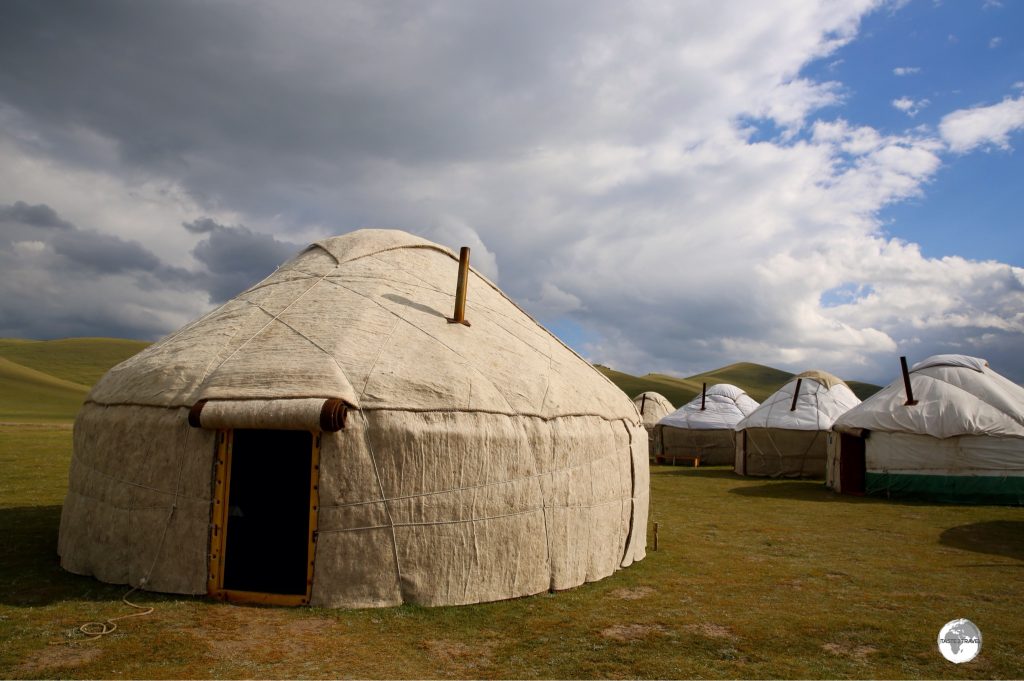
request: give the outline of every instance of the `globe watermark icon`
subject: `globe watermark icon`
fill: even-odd
[[[943,626],[938,635],[938,647],[940,652],[946,660],[958,664],[969,662],[979,654],[982,644],[982,636],[979,628],[969,620],[960,618],[950,621]]]

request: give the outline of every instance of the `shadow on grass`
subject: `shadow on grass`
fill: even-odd
[[[679,466],[651,465],[651,472],[660,475],[680,475],[698,478],[733,478],[739,480],[743,478],[735,474],[731,467],[701,467]]]
[[[65,600],[118,600],[125,590],[124,585],[106,585],[92,578],[71,574],[60,567],[57,551],[57,538],[61,512],[61,505],[0,508],[0,583],[0,604],[23,607],[38,606]]]
[[[876,502],[877,500],[869,498],[838,494],[825,487],[823,482],[817,481],[777,480],[759,485],[731,488],[729,492],[740,496],[822,502],[857,504]]]
[[[957,526],[947,529],[940,534],[939,543],[946,546],[969,551],[1012,558],[1024,562],[1024,521],[994,520]]]

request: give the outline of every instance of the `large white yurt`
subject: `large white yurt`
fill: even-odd
[[[985,360],[966,355],[934,355],[914,365],[909,371],[910,392],[914,403],[908,404],[907,388],[902,376],[836,420],[830,446],[827,482],[831,488],[847,493],[861,493],[959,503],[1024,504],[1024,388],[993,371]]]
[[[672,412],[674,408],[670,401],[659,393],[652,391],[645,391],[633,397],[633,402],[640,414],[643,425],[648,434],[649,457],[655,456],[653,432],[655,426],[662,417]]]
[[[771,395],[753,412],[737,424],[735,470],[740,475],[803,478],[823,478],[825,473],[827,446],[827,435],[836,418],[861,402],[843,380],[827,372],[814,370],[799,374],[776,392]]]
[[[701,465],[727,465],[733,463],[735,455],[735,426],[744,418],[752,413],[760,405],[741,389],[731,384],[716,384],[705,390],[685,405],[658,421],[654,430],[656,456],[667,459],[679,457],[699,457]]]
[[[451,323],[460,262],[451,251],[402,231],[362,230],[315,243],[246,292],[110,370],[93,388],[74,425],[74,450],[59,536],[60,563],[71,572],[163,592],[201,594],[241,601],[338,607],[463,604],[518,597],[599,580],[644,557],[649,488],[646,436],[631,400],[474,270],[464,270],[468,283],[465,323]]]

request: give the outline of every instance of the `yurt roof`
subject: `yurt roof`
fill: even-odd
[[[109,371],[94,387],[87,400],[100,404],[129,404],[167,407],[190,406],[203,399],[226,400],[336,398],[363,409],[446,410],[532,415],[544,418],[585,414],[637,422],[636,409],[617,387],[525,313],[478,271],[470,269],[466,311],[471,327],[447,322],[454,306],[458,259],[451,251],[419,237],[396,230],[365,229],[316,242],[243,293]]]
[[[668,399],[659,393],[654,391],[645,391],[632,398],[634,404],[641,415],[644,425],[649,427],[654,425],[662,416],[673,411],[674,407]]]
[[[707,389],[704,395],[704,410],[701,409],[702,396],[698,395],[688,403],[660,420],[659,425],[685,429],[702,430],[733,429],[739,421],[756,410],[759,405],[742,390],[732,384],[716,384]]]
[[[911,387],[916,405],[906,406],[906,390],[901,376],[857,407],[840,417],[836,425],[879,431],[911,433],[939,438],[945,438],[963,435],[982,435],[1024,437],[1024,388],[993,371],[984,359],[962,355],[935,355],[915,364],[910,372]]]
[[[861,402],[844,381],[827,372],[815,370],[799,374],[770,396],[755,410],[735,426],[737,430],[748,428],[776,428],[794,430],[828,430],[838,417]],[[799,383],[800,389],[795,408],[791,410],[794,394]]]

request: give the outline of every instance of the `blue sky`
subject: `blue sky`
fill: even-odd
[[[915,0],[900,8],[875,12],[864,19],[857,39],[827,57],[809,64],[803,71],[807,77],[838,80],[843,86],[844,99],[836,114],[894,135],[917,125],[934,129],[948,111],[998,103],[1008,96],[1020,95],[1024,84],[1024,4],[1017,2],[984,2]],[[958,255],[975,259],[993,259],[1024,266],[1024,235],[1016,205],[1024,175],[1024,155],[1011,149],[991,148],[980,153],[970,154],[946,164],[922,190],[924,195],[885,208],[880,214],[887,234],[920,244],[926,257]],[[913,116],[891,104],[903,99],[913,100]]]
[[[901,354],[915,361],[936,353],[975,354],[1018,383],[1024,381],[1024,253],[1018,195],[1024,173],[1024,2],[953,0],[728,0],[714,3],[524,2],[175,2],[70,4],[11,0],[0,4],[0,336],[46,338],[87,335],[158,339],[246,288],[311,241],[362,227],[398,227],[451,247],[472,246],[474,266],[585,357],[627,372],[689,375],[744,360],[796,371],[818,368],[852,379],[888,383]]]

